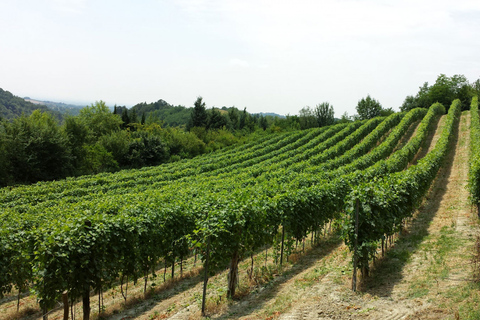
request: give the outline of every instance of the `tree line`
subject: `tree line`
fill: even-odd
[[[0,119],[12,119],[22,115],[22,113],[30,115],[34,110],[40,110],[46,112],[51,112],[56,119],[62,119],[62,116],[60,112],[49,109],[46,105],[35,104],[24,99],[13,95],[11,92],[4,90],[0,87]]]
[[[37,109],[29,115],[24,114],[13,119],[0,119],[0,186],[29,183],[39,181],[61,179],[65,177],[116,171],[122,169],[139,168],[192,157],[246,140],[250,134],[261,135],[274,123],[273,117],[266,117],[231,108],[227,111],[214,108],[207,110],[201,96],[196,101],[186,127],[165,127],[161,121],[147,120],[145,114],[137,115],[135,109],[128,110],[125,106],[117,108],[112,112],[102,100],[80,110],[78,116],[66,116],[61,124],[52,113]]]
[[[58,114],[42,109],[10,119],[0,118],[0,186],[28,183],[44,180],[60,179],[66,177],[150,166],[192,157],[243,141],[261,134],[326,126],[334,123],[368,119],[393,113],[392,108],[383,108],[379,101],[369,95],[359,100],[356,107],[357,115],[350,116],[346,113],[339,119],[335,118],[333,106],[328,102],[321,103],[312,108],[307,106],[301,109],[298,115],[288,115],[284,118],[254,114],[232,107],[213,108],[207,109],[202,97],[195,99],[194,108],[174,107],[162,100],[151,104],[141,103],[129,109],[125,107],[115,107],[113,114],[102,100],[84,108],[75,116],[66,116],[60,124]],[[480,79],[470,84],[463,75],[446,76],[441,73],[433,85],[424,84],[415,96],[407,96],[400,109],[404,111],[419,107],[427,108],[437,101],[448,107],[454,99],[460,99],[463,109],[468,109],[472,96],[480,94]],[[0,102],[12,111],[24,100],[0,89]],[[165,114],[171,118],[166,123]]]
[[[407,96],[400,107],[400,111],[408,111],[417,108],[423,108],[427,109],[436,102],[440,103],[446,107],[446,113],[454,100],[459,99],[461,103],[462,110],[466,110],[470,108],[470,103],[473,97],[480,95],[480,79],[470,83],[464,75],[454,75],[449,77],[444,74],[440,74],[433,85],[429,85],[427,81],[420,87],[418,92],[415,96],[411,95]],[[300,110],[298,117],[290,119],[291,126],[295,126],[300,129],[305,129],[334,123],[336,121],[345,122],[369,119],[379,116],[387,116],[395,112],[392,108],[384,108],[379,101],[369,95],[359,100],[356,107],[357,114],[350,116],[345,112],[340,119],[335,119],[334,116],[333,106],[326,102],[319,104],[313,109],[307,106]]]
[[[470,108],[470,104],[474,96],[478,96],[480,93],[480,79],[478,79],[471,84],[464,75],[454,75],[450,78],[444,74],[440,74],[433,85],[429,85],[427,81],[420,87],[418,93],[414,96],[410,95],[406,97],[400,109],[400,110],[405,111],[418,107],[427,108],[435,102],[439,102],[447,108],[447,113],[449,107],[454,100],[459,99],[461,103],[462,110],[466,110]]]

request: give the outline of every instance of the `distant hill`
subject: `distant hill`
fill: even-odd
[[[172,105],[161,99],[156,102],[150,103],[145,102],[137,104],[128,110],[130,112],[134,110],[139,119],[144,113],[146,117],[158,122],[163,121],[164,125],[173,127],[186,125],[190,118],[193,107],[177,106]],[[252,115],[276,117],[282,118],[286,118],[285,116],[274,113],[257,113]],[[226,115],[231,108],[223,107],[221,108],[214,108],[221,113]],[[124,107],[117,107],[117,114],[122,114]]]
[[[140,119],[144,113],[146,117],[159,122],[163,121],[164,125],[172,127],[186,125],[191,115],[192,108],[187,108],[183,106],[174,106],[161,99],[156,102],[150,103],[139,103],[134,106],[129,110],[130,112],[134,110],[136,114]],[[117,113],[121,112],[118,108]]]
[[[62,115],[57,111],[51,110],[45,105],[39,104],[35,104],[22,98],[15,96],[11,93],[0,88],[0,117],[6,119],[12,119],[18,117],[24,113],[25,115],[29,115],[35,110],[39,110],[49,112],[53,114],[58,120],[62,120]]]
[[[281,118],[286,118],[286,116],[284,115],[282,115],[274,113],[267,113],[259,112],[261,113],[256,113],[252,115],[258,114],[260,116],[264,116],[264,117],[268,116]]]
[[[62,103],[60,102],[44,101],[32,99],[30,97],[26,97],[23,99],[34,104],[39,105],[44,105],[46,106],[50,109],[58,112],[65,115],[67,114],[70,115],[78,115],[80,111],[84,106],[75,105]]]
[[[37,100],[29,97],[22,98],[15,96],[11,93],[0,88],[0,118],[8,119],[12,119],[19,116],[23,113],[29,116],[35,110],[47,111],[53,114],[58,120],[62,121],[65,115],[69,115],[76,116],[84,106],[48,101]],[[134,110],[138,119],[140,119],[144,113],[145,117],[151,121],[159,122],[163,122],[163,125],[172,127],[185,126],[191,117],[192,107],[187,107],[179,105],[175,106],[170,104],[162,99],[151,103],[142,102],[137,104],[130,108],[123,106],[116,106],[116,112],[121,115],[125,108],[129,114]],[[277,117],[284,118],[286,116],[273,113],[256,113],[251,116]],[[231,108],[223,107],[221,108],[214,108],[221,113],[226,115]]]

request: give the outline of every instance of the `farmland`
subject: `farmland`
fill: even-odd
[[[197,317],[205,299],[208,316],[223,318],[284,318],[301,319],[301,315],[344,318],[359,316],[375,319],[400,318],[434,310],[440,318],[473,314],[467,309],[478,303],[478,292],[470,280],[474,272],[464,264],[472,256],[476,223],[469,209],[467,183],[469,170],[472,199],[478,202],[477,190],[479,121],[476,100],[472,101],[472,111],[462,112],[459,100],[453,102],[446,115],[443,105],[434,104],[428,110],[419,108],[381,118],[267,136],[253,142],[190,159],[159,166],[3,189],[0,195],[0,291],[5,296],[0,307],[10,317],[41,317],[42,311],[59,320],[61,295],[66,292],[70,304],[78,307],[77,318],[97,317],[99,309],[104,312],[102,317],[123,318]],[[392,305],[384,309],[380,308],[386,297],[400,298],[406,296],[405,309],[420,303],[412,313]],[[101,306],[108,295],[123,297],[124,304],[114,312]],[[453,279],[469,288],[468,305],[455,308],[455,301],[462,293]],[[19,304],[30,299],[38,299],[38,304],[26,313]],[[358,269],[357,294],[351,293],[353,268]],[[137,304],[128,299],[127,287],[130,281],[130,294],[145,300]],[[169,281],[172,286],[161,289],[154,288]],[[449,180],[454,170],[459,175],[453,182]],[[138,305],[148,311],[135,312]],[[93,309],[98,297],[99,308]],[[19,302],[18,314],[13,312]],[[202,300],[203,286],[207,289]]]

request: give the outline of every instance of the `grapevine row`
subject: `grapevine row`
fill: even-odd
[[[145,185],[147,189],[156,188],[161,188],[173,181],[180,179],[184,180],[190,178],[203,180],[205,175],[213,175],[213,173],[193,174],[193,169],[187,169],[188,173],[179,169],[179,171],[173,174],[159,174],[146,178],[131,179],[127,180],[121,175],[119,179],[115,179],[120,174],[113,174],[111,179],[102,179],[102,182],[97,184],[92,183],[92,179],[87,179],[87,183],[81,183],[81,186],[76,187],[74,183],[65,186],[66,183],[59,183],[65,189],[58,188],[56,193],[50,188],[41,192],[33,192],[39,190],[35,189],[29,192],[13,193],[11,192],[6,195],[11,198],[10,201],[4,201],[3,206],[16,207],[17,209],[23,206],[29,207],[38,203],[46,201],[64,200],[69,198],[73,201],[77,201],[86,196],[87,197],[100,193],[119,192],[125,193],[125,191],[134,188],[140,188]],[[239,170],[256,161],[259,161],[269,156],[279,154],[278,150],[273,152],[272,149],[277,148],[283,150],[302,135],[297,133],[292,141],[291,134],[272,146],[258,150],[253,153],[248,153],[243,157],[250,159],[248,163],[244,162],[236,165],[229,165],[225,163],[225,167],[219,170],[228,171]],[[347,127],[343,124],[334,126],[325,131],[313,140],[319,142],[333,135],[330,139],[318,144],[314,149],[318,152],[330,145],[334,144],[339,141],[360,126],[360,123],[353,123]],[[318,132],[318,129],[300,133],[311,138],[312,134]],[[189,185],[194,182],[188,181]],[[304,144],[305,140],[300,139]],[[338,130],[344,128],[339,133]]]
[[[454,131],[458,122],[461,109],[460,100],[455,100],[449,110],[442,133],[433,150],[429,153],[415,165],[410,166],[407,170],[382,176],[378,176],[357,186],[347,195],[343,234],[345,242],[351,250],[356,252],[356,257],[359,267],[368,271],[368,262],[375,256],[379,241],[386,235],[391,235],[397,231],[405,218],[411,217],[414,211],[428,190],[440,167],[449,149],[449,144],[454,135]],[[356,230],[356,206],[358,200],[358,230]]]
[[[195,159],[191,159],[196,165],[186,165],[180,164],[172,169],[165,169],[166,165],[153,168],[145,168],[137,171],[136,175],[134,170],[124,171],[113,174],[102,174],[94,176],[83,177],[56,182],[39,183],[37,187],[23,187],[17,188],[11,191],[3,190],[1,201],[3,206],[15,206],[19,204],[29,204],[66,197],[70,195],[76,197],[91,193],[91,188],[100,188],[100,190],[108,190],[109,186],[115,184],[117,188],[126,188],[144,183],[150,184],[154,182],[152,178],[155,177],[155,181],[171,181],[183,177],[193,176],[199,173],[199,162]],[[266,141],[271,143],[265,143],[261,149],[254,148],[241,151],[238,155],[239,158],[253,158],[258,156],[267,154],[281,147],[299,139],[302,136],[317,132],[323,132],[325,128],[317,129],[290,134],[280,135],[281,139],[274,138]],[[331,135],[340,129],[345,126],[344,125],[330,127],[328,131]],[[232,163],[227,162],[222,163],[226,166]]]
[[[470,135],[470,153],[469,182],[470,196],[472,204],[476,206],[480,215],[480,148],[480,122],[478,104],[478,98],[476,95],[472,100],[470,111],[471,118]]]
[[[73,298],[88,295],[90,288],[99,289],[121,275],[128,275],[134,278],[143,276],[154,268],[162,257],[167,261],[174,261],[176,257],[186,257],[192,244],[205,253],[207,243],[211,244],[211,264],[224,267],[227,261],[236,261],[248,252],[270,243],[281,226],[297,239],[305,236],[307,231],[322,225],[339,211],[339,195],[345,192],[348,178],[343,176],[327,186],[316,184],[301,188],[302,178],[298,179],[282,182],[280,177],[243,188],[228,188],[228,184],[239,185],[234,176],[222,186],[211,191],[201,184],[193,186],[187,190],[173,187],[168,193],[151,189],[140,194],[110,195],[76,203],[60,202],[55,206],[29,209],[21,215],[15,213],[15,209],[4,210],[0,217],[5,222],[0,231],[1,258],[0,265],[0,289],[2,293],[10,291],[12,284],[22,291],[27,283],[32,283],[40,298],[41,305],[46,308],[51,307],[62,291],[67,290]],[[331,152],[328,161],[344,151],[336,153]],[[336,188],[343,182],[344,189],[336,193]],[[364,137],[358,136],[356,144]]]

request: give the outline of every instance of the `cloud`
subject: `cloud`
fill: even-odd
[[[479,8],[480,2],[471,0],[460,0],[453,2],[446,0],[427,1],[407,0],[396,2],[381,0],[324,0],[320,1],[314,0],[287,1],[283,0],[175,0],[176,4],[182,8],[191,18],[210,24],[220,21],[231,26],[227,30],[232,31],[253,49],[282,50],[302,46],[303,52],[309,47],[318,43],[336,43],[358,38],[380,39],[398,37],[411,37],[423,32],[427,34],[433,31],[442,33],[452,27],[452,10],[468,12]],[[475,21],[473,14],[468,19]]]
[[[454,20],[460,23],[463,23],[468,24],[472,26],[477,27],[480,25],[480,22],[478,18],[480,14],[480,10],[455,10],[457,11],[453,11],[451,15]]]
[[[86,7],[86,4],[87,0],[51,0],[51,4],[54,9],[58,11],[73,13],[83,13]]]
[[[247,68],[251,65],[247,62],[247,61],[235,58],[231,59],[230,58],[229,64],[233,66]]]

